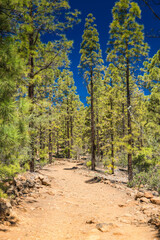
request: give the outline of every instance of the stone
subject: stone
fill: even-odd
[[[119,219],[119,221],[126,224],[130,224],[132,222],[128,219]]]
[[[41,175],[39,175],[39,178],[42,184],[42,185],[51,186],[51,184],[49,178],[45,176]]]
[[[132,215],[128,213],[127,213],[122,216],[124,217],[132,217]]]
[[[160,205],[160,197],[152,197],[154,198],[150,198],[152,199],[150,200],[153,204]]]
[[[135,198],[136,201],[139,197],[140,198],[144,197],[144,193],[142,192],[137,192]]]
[[[52,196],[53,196],[55,195],[56,194],[51,191],[47,191],[46,193]]]
[[[152,192],[153,196],[159,197],[159,193],[156,191],[154,191]]]
[[[5,217],[10,215],[10,212],[12,207],[9,201],[6,199],[1,198],[0,201],[0,217],[1,219],[5,219]]]
[[[11,224],[15,224],[20,221],[19,220],[19,219],[16,213],[12,210],[10,213],[9,218],[8,216],[8,220]]]
[[[160,231],[160,216],[154,216],[147,222],[152,224],[155,225]]]
[[[150,199],[143,197],[141,199],[140,197],[140,202],[149,203],[150,201]]]
[[[100,223],[96,225],[96,227],[99,231],[104,232],[109,232],[114,226],[114,224],[110,223],[109,224],[105,223]]]
[[[113,235],[118,236],[124,235],[123,234],[123,232],[121,231],[117,231],[113,232]]]
[[[118,204],[118,206],[122,208],[127,206],[125,205],[127,204]]]
[[[86,221],[86,224],[95,224],[96,223],[94,218],[91,219]]]
[[[144,195],[145,198],[149,199],[153,198],[153,194],[149,192],[145,192]]]

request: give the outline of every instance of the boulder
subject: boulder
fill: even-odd
[[[153,204],[160,205],[160,197],[152,197],[154,198],[150,198],[152,199],[150,200]]]
[[[144,193],[142,192],[137,192],[135,198],[136,201],[139,197],[140,198],[144,197]]]
[[[41,175],[39,175],[39,178],[42,184],[42,185],[51,186],[51,183],[49,182],[51,182],[49,178],[45,176]]]
[[[152,193],[149,192],[145,192],[144,195],[145,198],[150,199],[154,197]]]
[[[150,201],[151,200],[145,197],[141,197],[143,198],[140,198],[140,202],[149,203]]]
[[[1,198],[0,201],[0,218],[1,220],[7,218],[5,217],[10,215],[10,213],[12,207],[9,201],[6,199]]]

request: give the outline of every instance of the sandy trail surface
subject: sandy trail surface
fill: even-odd
[[[7,226],[0,226],[0,240],[74,240],[159,240],[158,231],[149,225],[136,223],[136,216],[139,217],[139,214],[137,202],[123,190],[115,188],[109,185],[100,182],[89,184],[86,181],[92,178],[81,173],[75,168],[79,167],[77,163],[63,161],[59,161],[57,164],[45,167],[41,172],[43,174],[52,178],[52,183],[51,187],[46,187],[41,189],[39,194],[24,198],[21,203],[18,209],[16,210],[20,220],[18,226],[11,227]],[[103,232],[97,229],[96,224],[105,223],[105,228]]]

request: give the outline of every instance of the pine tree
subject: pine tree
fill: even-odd
[[[84,33],[82,37],[81,49],[80,50],[81,57],[79,67],[82,71],[84,74],[84,79],[86,80],[87,84],[87,88],[91,98],[90,97],[91,113],[91,152],[92,170],[95,170],[95,155],[96,151],[95,138],[95,116],[94,101],[95,101],[94,97],[95,89],[95,84],[97,75],[97,72],[102,72],[103,68],[103,61],[102,59],[100,47],[98,33],[96,27],[94,23],[95,19],[92,14],[88,14],[87,18],[86,19]]]
[[[128,133],[128,143],[129,147],[128,154],[128,177],[130,182],[133,178],[132,161],[132,146],[133,142],[132,137],[132,132],[131,109],[131,89],[130,85],[131,77],[138,67],[138,63],[142,60],[142,56],[147,56],[147,52],[148,46],[144,42],[143,26],[138,23],[137,19],[141,18],[141,12],[139,6],[135,2],[128,0],[121,0],[116,3],[112,11],[113,17],[113,21],[110,26],[110,37],[108,53],[107,60],[113,63],[119,70],[120,74],[125,76],[125,81],[127,100],[127,111]]]
[[[55,69],[60,68],[69,60],[67,55],[69,50],[72,45],[72,41],[68,41],[62,33],[68,28],[72,27],[74,23],[78,21],[77,17],[79,13],[77,11],[73,12],[69,12],[70,7],[67,0],[62,0],[54,1],[40,0],[30,0],[26,1],[19,1],[14,11],[11,11],[13,18],[17,20],[17,37],[19,44],[19,51],[21,55],[25,60],[26,67],[28,72],[28,77],[26,83],[27,88],[28,86],[28,96],[32,105],[30,109],[30,144],[31,149],[30,164],[30,170],[34,172],[35,146],[35,126],[33,113],[35,105],[35,88],[38,82],[42,81],[42,73],[47,69],[54,67]],[[48,42],[47,44],[42,43],[42,35],[47,34],[53,34],[54,33],[55,37],[52,42]]]

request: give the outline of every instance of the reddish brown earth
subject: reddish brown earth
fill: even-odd
[[[53,178],[51,187],[45,187],[41,189],[39,194],[35,194],[22,200],[21,204],[16,210],[20,220],[18,225],[13,227],[1,225],[0,228],[0,240],[84,240],[157,240],[159,239],[157,230],[143,222],[143,215],[139,210],[139,206],[132,196],[132,197],[128,195],[126,190],[114,188],[113,186],[99,182],[90,184],[84,181],[91,179],[91,176],[86,176],[85,172],[72,169],[72,167],[76,167],[77,163],[66,162],[62,161],[58,164],[46,167],[41,172],[44,174]],[[95,226],[100,223],[110,224],[103,232],[99,231]]]

